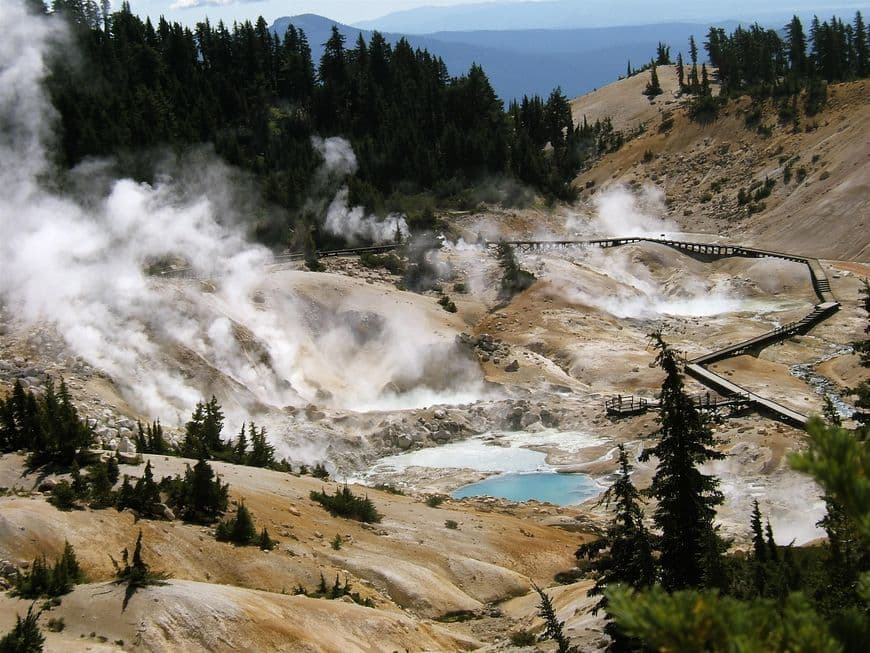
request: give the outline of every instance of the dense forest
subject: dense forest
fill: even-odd
[[[567,98],[557,89],[546,99],[532,96],[506,110],[481,67],[473,66],[464,76],[450,76],[443,61],[424,50],[413,50],[405,39],[392,46],[377,32],[367,44],[361,37],[351,48],[335,28],[316,66],[305,33],[291,25],[285,35],[273,35],[263,18],[232,24],[201,22],[193,30],[162,19],[155,25],[134,15],[126,2],[114,13],[105,1],[101,7],[93,0],[54,0],[51,10],[70,21],[83,61],[61,55],[52,59],[49,89],[60,116],[62,140],[57,162],[66,169],[91,156],[109,157],[126,164],[123,173],[147,179],[149,171],[140,163],[148,151],[169,146],[176,150],[199,143],[212,143],[218,156],[253,175],[267,202],[285,210],[279,225],[261,225],[260,239],[274,244],[286,239],[288,223],[297,221],[306,200],[315,193],[316,170],[322,161],[312,144],[312,136],[343,136],[351,142],[359,162],[359,172],[349,180],[351,202],[378,211],[407,211],[413,226],[416,216],[402,199],[423,193],[443,205],[495,183],[503,189],[530,187],[550,198],[570,198],[570,184],[584,157],[594,153],[599,144],[595,125],[574,126]],[[38,10],[47,10],[40,0],[31,0]]]

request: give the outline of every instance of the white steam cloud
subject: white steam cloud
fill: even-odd
[[[317,401],[353,409],[376,408],[382,400],[396,407],[451,401],[453,384],[466,390],[456,400],[469,401],[481,387],[480,370],[457,353],[451,335],[427,328],[425,308],[413,305],[397,316],[396,299],[354,298],[356,290],[367,285],[335,276],[283,271],[279,281],[265,272],[271,252],[247,241],[232,225],[234,172],[219,162],[198,163],[194,183],[183,173],[150,185],[126,179],[111,181],[100,195],[80,200],[46,191],[37,179],[49,170],[50,127],[56,117],[42,86],[50,41],[65,33],[62,23],[49,17],[28,15],[20,2],[2,2],[0,12],[0,164],[0,299],[23,330],[37,323],[53,323],[69,350],[108,375],[129,403],[147,416],[182,422],[198,399],[215,391],[230,416],[258,409]],[[147,267],[174,260],[213,280],[209,283],[148,276]],[[356,160],[334,139],[325,140],[322,148],[325,164],[345,175]],[[89,173],[102,168],[98,162],[84,165]]]
[[[643,256],[634,247],[622,247],[605,250],[590,246],[574,259],[576,266],[551,268],[548,278],[556,292],[572,303],[597,308],[619,318],[653,319],[662,315],[693,317],[710,316],[740,310],[742,301],[726,281],[711,282],[706,273],[696,275],[673,266],[673,254],[662,260],[655,255]],[[624,186],[618,185],[605,189],[594,197],[594,212],[590,215],[570,215],[566,221],[566,231],[581,237],[658,237],[678,231],[677,225],[663,216],[666,212],[664,191],[647,183],[636,192]]]
[[[637,193],[622,185],[611,186],[596,194],[593,198],[594,212],[593,216],[570,215],[566,221],[566,228],[569,232],[592,236],[610,236],[621,237],[635,236],[658,237],[662,234],[677,231],[678,227],[675,223],[663,217],[666,212],[664,191],[651,184],[644,184]]]
[[[349,190],[347,186],[341,186],[326,210],[323,225],[328,233],[342,237],[353,244],[363,241],[378,243],[396,242],[397,238],[404,240],[409,236],[409,229],[405,218],[402,214],[392,213],[382,220],[366,213],[363,206],[349,207]],[[342,182],[348,176],[356,172],[358,165],[355,155],[349,142],[339,136],[324,139],[315,136],[311,139],[313,145],[323,158],[324,163],[319,172],[321,182],[328,185]]]

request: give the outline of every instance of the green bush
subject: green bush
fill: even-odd
[[[258,536],[254,526],[253,519],[249,511],[242,501],[238,506],[235,517],[230,518],[220,523],[216,529],[216,539],[219,541],[231,542],[236,545],[243,546],[258,544],[261,540]]]
[[[537,641],[537,637],[531,631],[525,630],[520,630],[510,634],[510,641],[513,646],[522,647],[534,645]]]
[[[438,508],[445,500],[447,498],[443,495],[437,494],[429,495],[426,499],[426,505],[433,508]]]
[[[457,313],[457,308],[455,304],[448,296],[444,295],[438,300],[438,304],[442,306],[447,312],[453,313]]]
[[[455,530],[459,530],[459,525],[457,521],[450,519],[449,519],[445,521],[445,527],[449,529]]]
[[[376,509],[373,503],[367,496],[359,497],[353,494],[346,484],[341,489],[337,489],[333,496],[324,491],[318,492],[313,490],[310,494],[310,498],[319,503],[332,515],[353,519],[368,523],[381,522],[382,516]]]
[[[48,501],[58,509],[64,511],[69,511],[76,507],[76,495],[70,483],[65,480],[60,480],[52,489]]]

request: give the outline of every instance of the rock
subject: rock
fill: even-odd
[[[413,441],[407,434],[403,434],[398,437],[396,442],[397,446],[404,450],[406,450],[412,446]]]
[[[540,421],[540,416],[533,412],[528,412],[523,414],[520,420],[520,424],[523,429],[525,429],[534,424]]]
[[[156,504],[155,509],[156,513],[165,519],[171,521],[175,520],[175,515],[171,508],[166,505],[162,503],[158,503],[160,504]]]
[[[287,509],[289,513],[297,517],[301,516],[301,512],[295,507],[290,505]]]
[[[504,368],[506,372],[515,372],[519,370],[519,364],[517,359],[514,359],[513,361]]]
[[[42,481],[38,486],[38,490],[42,492],[51,492],[57,485],[57,480],[49,478]]]
[[[125,436],[121,438],[120,442],[118,443],[117,450],[123,453],[136,453],[136,447],[130,438]]]
[[[128,452],[118,451],[116,456],[120,464],[124,464],[135,465],[139,464],[140,460],[140,455],[134,451],[132,452]]]
[[[447,415],[446,411],[442,409],[436,409],[433,413],[433,417],[436,419],[441,420],[445,419]]]
[[[440,429],[435,432],[432,437],[435,441],[440,442],[444,442],[450,440],[451,436],[451,432],[445,429]]]

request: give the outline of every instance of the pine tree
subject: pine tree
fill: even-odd
[[[142,515],[147,516],[160,516],[158,506],[161,502],[160,490],[153,478],[153,473],[150,461],[147,462],[143,472],[143,476],[137,480],[132,493],[132,503],[131,507]]]
[[[107,473],[108,479],[113,487],[119,478],[120,472],[117,454],[110,457],[107,462]]]
[[[126,609],[130,599],[137,590],[152,585],[164,585],[166,576],[151,570],[142,557],[142,532],[140,529],[136,542],[131,560],[127,547],[121,553],[123,568],[112,558],[112,562],[116,571],[116,582],[120,584],[125,583],[127,584],[122,610]]]
[[[705,462],[725,458],[722,454],[711,448],[715,441],[705,419],[685,391],[676,353],[665,342],[660,332],[651,335],[658,352],[656,362],[666,374],[660,393],[660,427],[657,433],[659,443],[643,451],[640,459],[645,461],[654,456],[658,459],[658,465],[648,493],[658,501],[653,520],[661,533],[658,546],[662,585],[669,591],[691,588],[711,587],[721,576],[721,555],[722,543],[713,524],[717,506],[723,502],[723,494],[717,489],[718,480],[701,472],[698,468]]]
[[[564,622],[559,621],[550,597],[539,587],[533,586],[538,594],[540,599],[538,607],[538,615],[543,618],[545,623],[545,631],[542,637],[553,640],[557,645],[557,649],[558,653],[579,653],[579,649],[570,645],[570,641],[564,633]]]
[[[16,624],[13,630],[0,639],[0,653],[42,653],[45,639],[39,628],[38,621],[41,611],[34,613],[32,604],[23,619],[16,614]]]
[[[651,62],[650,67],[650,80],[647,84],[643,93],[651,99],[656,96],[662,94],[662,89],[660,85],[655,63]]]
[[[685,89],[684,70],[684,65],[681,51],[679,52],[677,58],[676,66],[676,70],[678,82],[678,88],[681,92]]]
[[[91,500],[90,507],[97,509],[109,507],[114,503],[113,485],[109,478],[108,465],[105,463],[97,463],[90,466],[87,481],[90,488],[90,496]]]
[[[261,427],[258,431],[252,421],[249,427],[252,445],[252,448],[247,463],[252,466],[265,468],[274,466],[275,462],[274,455],[274,448],[268,442],[265,427]]]
[[[274,549],[277,544],[269,535],[267,528],[264,527],[261,532],[258,541],[258,545],[261,550],[268,551]]]
[[[242,465],[246,464],[248,457],[248,448],[245,425],[243,422],[233,450],[233,455],[232,459],[234,463]]]
[[[619,479],[603,494],[604,503],[615,502],[616,512],[603,537],[596,541],[580,546],[575,554],[578,559],[587,557],[591,561],[587,568],[597,575],[595,584],[587,595],[601,597],[593,609],[593,614],[607,607],[607,599],[603,592],[608,586],[621,583],[637,589],[653,585],[656,579],[656,565],[653,556],[653,539],[643,524],[643,511],[640,504],[638,492],[631,481],[631,468],[624,446],[619,444]],[[613,640],[609,650],[614,651],[629,650],[634,647],[609,619],[604,631]]]
[[[184,521],[203,524],[211,524],[226,511],[228,500],[228,485],[221,483],[211,467],[204,459],[200,459],[192,470],[188,465],[183,479],[177,478],[173,480],[164,479],[169,496],[168,501]]]

